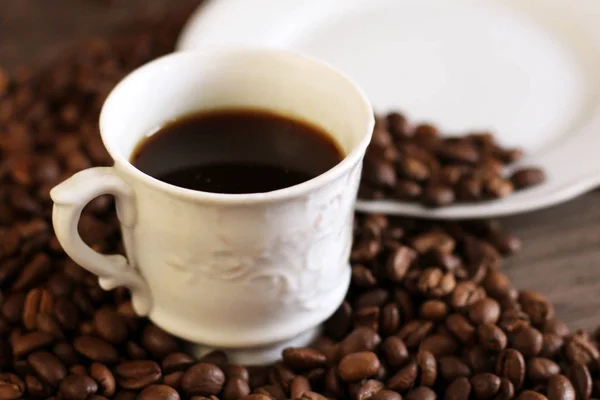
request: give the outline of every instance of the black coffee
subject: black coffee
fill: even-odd
[[[185,188],[209,192],[234,194],[267,192],[299,184],[324,173],[342,160],[343,154],[335,141],[325,132],[317,127],[301,121],[262,111],[242,109],[229,109],[190,115],[163,126],[153,135],[139,143],[131,158],[132,164],[145,173],[164,182]]]

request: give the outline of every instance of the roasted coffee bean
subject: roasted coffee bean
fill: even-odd
[[[422,204],[428,207],[441,207],[451,205],[455,200],[455,195],[451,187],[441,184],[430,184],[424,188],[423,192],[421,196],[421,200]]]
[[[401,338],[407,346],[409,348],[416,348],[429,333],[430,333],[433,328],[433,324],[429,321],[424,321],[414,320],[409,322],[402,327],[396,335]]]
[[[46,290],[36,288],[29,291],[25,300],[23,311],[23,317],[22,317],[24,326],[29,330],[35,330],[37,323],[37,315],[40,313],[51,313],[54,307],[54,301],[52,295]]]
[[[510,293],[513,288],[513,286],[506,275],[494,269],[489,269],[484,280],[482,283],[488,295],[498,300],[502,300],[509,296]]]
[[[592,381],[589,369],[585,365],[579,364],[574,364],[566,370],[566,374],[572,384],[578,399],[587,399],[591,396],[592,390]]]
[[[82,365],[78,364],[79,365],[74,365],[69,368],[69,372],[72,374],[79,375],[88,375],[86,368]]]
[[[443,297],[451,293],[454,289],[456,285],[454,274],[450,272],[444,273],[440,268],[428,268],[422,271],[418,283],[418,288],[426,297]]]
[[[372,398],[376,394],[384,388],[384,384],[380,381],[372,379],[364,381],[366,382],[357,385],[356,388],[355,393],[352,393],[354,399],[359,400],[367,400]]]
[[[508,309],[503,312],[499,321],[498,324],[505,332],[511,334],[523,327],[528,327],[530,324],[530,320],[529,316],[518,308],[511,308],[513,309]]]
[[[219,366],[219,367],[224,366],[228,363],[228,359],[227,355],[224,351],[220,350],[213,350],[199,358],[200,362],[212,364]]]
[[[448,334],[435,334],[424,338],[419,347],[420,351],[427,351],[431,353],[436,357],[441,357],[439,356],[454,354],[457,350],[459,346],[458,342],[454,338],[454,337]]]
[[[555,311],[553,305],[543,296],[536,292],[530,291],[522,291],[519,296],[519,301],[523,309],[530,317],[533,324],[537,326],[541,326],[548,320],[554,318]]]
[[[542,349],[543,341],[543,335],[536,329],[529,326],[521,326],[512,333],[510,337],[511,346],[520,352],[526,357],[533,357],[539,354]]]
[[[406,138],[412,135],[412,128],[405,116],[397,112],[391,112],[382,120],[386,121],[387,127],[392,135],[396,138],[401,139]]]
[[[492,324],[486,323],[488,324],[482,324],[478,326],[477,331],[479,342],[489,350],[495,352],[497,352],[505,348],[507,344],[507,338],[505,334],[498,326]]]
[[[353,284],[358,287],[367,288],[375,286],[377,284],[377,280],[371,270],[362,265],[358,264],[352,266],[352,275],[351,279]]]
[[[446,324],[446,328],[451,332],[464,344],[470,344],[474,343],[475,339],[475,328],[465,317],[460,314],[450,314],[445,322]]]
[[[551,377],[560,373],[560,368],[558,364],[549,359],[545,358],[538,357],[534,357],[527,361],[527,375],[530,380],[538,382],[544,382],[548,381]]]
[[[114,363],[118,361],[119,356],[115,348],[104,340],[91,336],[82,336],[75,338],[73,345],[76,351],[86,357],[94,361],[105,363]]]
[[[576,395],[575,390],[572,385],[568,378],[563,375],[558,374],[553,376],[548,380],[548,384],[547,393],[548,400],[576,400]]]
[[[361,327],[361,326],[369,328],[375,331],[379,331],[380,308],[376,306],[370,306],[368,307],[363,307],[355,310],[353,318],[353,325],[356,327]]]
[[[28,374],[25,377],[25,383],[27,392],[31,395],[38,397],[45,397],[49,396],[52,392],[51,388],[46,384],[42,382],[36,377],[32,375]]]
[[[416,258],[416,254],[414,250],[405,246],[399,246],[394,248],[388,256],[386,264],[386,271],[389,279],[395,282],[399,282],[403,279],[411,265]]]
[[[164,385],[150,385],[143,390],[137,397],[138,400],[180,400],[179,393],[174,389],[168,386]]]
[[[24,266],[23,270],[17,279],[13,284],[12,288],[15,290],[22,290],[27,289],[39,282],[50,272],[51,266],[51,261],[47,254],[42,253],[38,253]]]
[[[513,184],[508,180],[503,179],[499,177],[494,177],[484,182],[484,190],[485,194],[491,198],[495,199],[502,198],[506,197],[513,193],[514,189]]]
[[[302,376],[296,376],[292,381],[290,385],[290,395],[292,400],[300,398],[305,392],[311,391],[311,387],[310,383],[308,379]]]
[[[537,392],[530,390],[525,390],[527,391],[523,391],[518,397],[517,400],[548,400],[547,397]]]
[[[141,389],[149,385],[158,381],[161,377],[161,372],[160,368],[156,362],[148,360],[142,361],[126,361],[119,364],[115,369],[115,377],[118,384],[125,389]]]
[[[469,366],[456,356],[450,355],[439,358],[439,373],[443,379],[447,382],[452,382],[457,379],[461,377],[469,378],[471,375],[471,370]]]
[[[511,181],[516,189],[522,189],[541,184],[546,180],[545,175],[542,169],[536,168],[524,168],[516,171],[510,176]]]
[[[307,348],[288,348],[283,350],[282,354],[284,363],[291,368],[295,370],[309,370],[321,367],[325,365],[327,361],[325,355],[315,349]]]
[[[71,302],[65,298],[57,300],[54,311],[54,316],[56,319],[65,330],[75,330],[78,325],[78,318],[79,312],[76,306]]]
[[[473,304],[469,308],[469,317],[471,321],[475,324],[495,324],[498,320],[500,316],[500,306],[497,301],[493,299],[488,297],[481,300]]]
[[[296,375],[293,371],[286,366],[283,362],[277,361],[270,369],[269,376],[269,380],[272,384],[281,386],[285,391],[289,391],[289,387],[292,380]],[[307,376],[315,370],[311,370],[305,375]]]
[[[278,385],[267,385],[254,390],[258,393],[267,395],[273,399],[278,400],[286,400],[287,397],[283,389]],[[313,397],[316,399],[321,395],[311,392],[309,392],[302,395],[308,398]]]
[[[542,328],[542,333],[552,333],[562,337],[569,335],[570,331],[568,327],[564,322],[554,319],[548,319],[544,324]]]
[[[115,393],[116,385],[115,377],[109,368],[103,364],[99,363],[92,363],[89,371],[91,376],[98,384],[100,388],[99,393],[106,396],[111,396]]]
[[[366,291],[358,297],[356,299],[353,304],[354,308],[357,309],[375,306],[380,307],[387,302],[389,295],[388,291],[384,289],[375,289]]]
[[[351,253],[351,261],[354,263],[360,263],[372,261],[374,257],[376,257],[382,248],[382,244],[378,241],[374,239],[370,239],[368,240],[364,240],[356,243]]]
[[[169,374],[165,374],[162,379],[162,382],[166,385],[170,386],[176,389],[176,390],[180,390],[180,387],[181,379],[184,373],[183,371],[178,371]]]
[[[62,342],[64,343],[58,343],[52,347],[52,351],[64,364],[68,366],[76,364],[80,362],[80,357],[72,345]]]
[[[414,157],[406,156],[399,161],[398,167],[398,173],[405,178],[414,181],[423,181],[428,179],[431,171],[426,163]]]
[[[352,309],[350,305],[347,301],[344,301],[338,308],[334,314],[325,322],[324,327],[325,330],[328,335],[335,339],[341,339],[349,330],[352,324]]]
[[[419,311],[419,315],[426,320],[437,321],[441,321],[447,316],[448,312],[448,307],[446,303],[440,300],[428,300],[421,304]]]
[[[342,396],[342,392],[344,391],[344,384],[337,374],[337,367],[332,367],[327,370],[324,383],[326,391],[329,394],[338,397]]]
[[[474,346],[466,349],[465,354],[465,359],[474,373],[480,373],[493,371],[494,359],[494,355],[490,354],[484,346],[478,345]]]
[[[437,152],[440,158],[446,161],[471,164],[477,163],[479,161],[480,155],[473,145],[466,141],[462,141],[454,142],[446,141],[443,145],[439,147]]]
[[[594,362],[598,362],[600,359],[600,352],[587,336],[583,334],[578,333],[566,339],[565,350],[565,356],[570,363],[579,363],[585,365],[589,365]]]
[[[142,343],[143,347],[156,357],[162,358],[172,353],[179,351],[179,343],[174,337],[158,327],[152,324],[148,324],[145,328],[142,335]]]
[[[97,391],[98,387],[96,382],[91,378],[85,375],[70,375],[61,381],[59,391],[62,399],[69,400],[84,400]]]
[[[458,200],[465,202],[473,202],[478,201],[482,199],[482,180],[478,177],[467,176],[462,178],[458,183],[456,189],[456,196]]]
[[[415,315],[415,308],[414,304],[412,300],[412,297],[406,290],[398,289],[394,291],[394,301],[398,306],[403,320],[408,321],[412,319]]]
[[[543,333],[543,346],[541,351],[540,356],[552,359],[556,357],[561,351],[564,344],[563,338],[558,335],[551,333]]]
[[[126,345],[127,354],[130,359],[135,360],[142,360],[147,359],[150,357],[148,352],[142,347],[137,343],[132,341],[128,341]]]
[[[400,312],[398,306],[394,303],[389,303],[381,308],[380,319],[380,327],[379,332],[384,336],[388,336],[393,334],[397,332],[400,325]]]
[[[37,352],[29,355],[27,359],[29,364],[35,373],[43,382],[52,386],[53,387],[57,387],[67,374],[64,364],[53,354],[46,352]]]
[[[522,354],[518,351],[514,349],[505,349],[499,353],[496,363],[495,371],[497,375],[510,381],[516,390],[520,389],[524,381],[526,370],[525,360]]]
[[[305,392],[300,398],[300,400],[326,400],[328,399],[324,396],[320,394],[315,392],[309,391],[310,392]],[[276,397],[275,398],[276,400],[280,400]],[[272,396],[271,396],[272,398],[274,397]]]
[[[414,128],[413,136],[414,140],[420,143],[424,147],[429,149],[433,149],[439,140],[439,131],[434,125],[426,123],[421,123]]]
[[[418,367],[415,362],[411,362],[403,367],[394,375],[387,381],[387,386],[391,389],[398,392],[404,393],[415,385],[417,380],[418,372]]]
[[[369,399],[372,400],[402,400],[402,399],[401,395],[396,392],[389,390],[380,390]]]
[[[0,259],[7,258],[17,252],[19,245],[21,241],[21,236],[17,229],[14,228],[12,229],[9,228],[0,230]]]
[[[497,400],[510,400],[514,398],[515,390],[513,385],[511,382],[504,378],[501,379],[500,387],[496,396],[492,399]]]
[[[458,310],[463,310],[484,299],[486,296],[485,290],[482,288],[469,281],[465,281],[457,284],[454,291],[452,292],[450,302],[452,307]]]
[[[409,391],[409,392],[404,399],[411,400],[436,400],[437,396],[433,390],[427,387],[418,387]]]
[[[26,387],[24,381],[16,375],[9,373],[0,373],[0,398],[10,400],[14,400],[22,398],[25,392]]]
[[[15,357],[23,356],[29,354],[29,353],[48,346],[52,343],[54,339],[46,333],[37,331],[35,332],[27,333],[13,340],[12,345],[12,350]]]
[[[453,381],[447,388],[444,395],[444,400],[469,400],[472,389],[472,386],[468,379],[464,377],[462,377]]]
[[[49,335],[55,339],[60,340],[64,339],[64,335],[58,324],[55,320],[50,314],[44,313],[40,313],[36,315],[36,320],[35,324],[38,330],[45,333]]]
[[[162,362],[162,371],[165,373],[170,373],[176,371],[182,371],[186,369],[194,363],[194,359],[187,354],[183,353],[173,353],[164,358]],[[246,380],[248,380],[248,373],[247,369],[241,366],[236,366],[232,365],[228,367],[230,372],[227,376],[234,377],[242,377]]]
[[[420,350],[416,357],[417,366],[419,367],[420,374],[419,383],[421,386],[432,387],[435,382],[437,378],[437,363],[435,355],[428,351]]]
[[[115,311],[109,308],[102,308],[95,313],[94,318],[94,324],[96,332],[101,338],[112,344],[119,344],[127,340],[128,332],[127,326],[122,316]]]
[[[345,339],[340,343],[339,350],[339,356],[343,357],[349,354],[364,351],[370,351],[375,349],[381,342],[381,338],[376,332],[371,329],[363,327],[358,327],[345,337]]]
[[[386,361],[391,368],[395,370],[395,369],[399,368],[405,364],[410,360],[409,352],[404,343],[401,339],[395,336],[390,336],[385,339],[381,345],[381,350],[384,356]]]
[[[392,188],[396,185],[397,178],[396,172],[393,163],[380,159],[375,161],[368,157],[365,157],[362,174],[362,178],[364,182],[375,187]]]
[[[422,195],[422,188],[419,183],[408,180],[402,179],[398,179],[395,187],[393,191],[392,197],[401,200],[417,201]]]
[[[338,367],[339,376],[346,382],[356,382],[376,375],[381,365],[380,362],[375,353],[366,351],[346,355],[341,360]]]
[[[489,373],[483,373],[473,376],[470,380],[472,387],[472,392],[476,399],[484,400],[488,399],[492,399],[498,392],[500,388],[501,383],[501,379],[496,375]]]
[[[495,232],[488,237],[490,241],[496,248],[501,253],[505,255],[510,255],[514,254],[518,252],[522,249],[522,244],[521,240],[517,237],[511,234],[502,232]]]
[[[189,368],[184,374],[181,381],[181,387],[184,392],[191,396],[197,395],[206,396],[219,394],[225,382],[225,376],[222,370],[214,364],[204,363],[198,363]]]
[[[14,324],[18,322],[22,317],[26,296],[24,292],[15,292],[10,294],[4,298],[1,307],[2,316],[9,322]]]
[[[455,248],[455,242],[453,238],[444,232],[433,231],[431,232],[425,233],[415,236],[410,239],[410,245],[420,254],[425,254],[431,251],[438,251],[442,253],[452,253]]]

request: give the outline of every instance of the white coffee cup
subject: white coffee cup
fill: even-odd
[[[353,212],[364,154],[370,139],[374,121],[373,112],[363,93],[352,81],[330,66],[302,55],[276,50],[246,49],[171,54],[155,60],[133,72],[117,85],[104,104],[100,119],[101,136],[115,166],[94,168],[80,172],[52,189],[51,196],[54,202],[53,221],[57,237],[66,252],[73,260],[99,277],[100,285],[107,290],[119,286],[130,287],[134,309],[165,330],[189,341],[210,347],[227,349],[235,362],[254,363],[268,362],[284,346],[310,341],[319,324],[332,314],[343,300],[349,284],[350,271],[348,260],[351,245]],[[336,140],[345,154],[344,160],[327,172],[302,184],[266,193],[240,194],[220,194],[189,190],[162,182],[136,169],[129,160],[136,145],[167,122],[197,111],[232,107],[262,109],[307,121],[321,127]],[[77,225],[83,206],[102,193],[115,196],[127,256],[99,254],[84,243],[78,234]]]

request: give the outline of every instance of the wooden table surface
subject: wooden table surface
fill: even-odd
[[[596,190],[577,199],[553,208],[502,220],[504,224],[524,240],[524,251],[505,262],[505,270],[519,288],[531,288],[541,291],[555,303],[559,316],[573,328],[593,329],[600,323],[600,191]],[[36,0],[0,0],[0,64],[10,69],[22,64],[40,65],[59,57],[63,51],[85,38],[125,28],[132,19],[160,15],[168,8],[175,8],[190,4],[189,0]]]

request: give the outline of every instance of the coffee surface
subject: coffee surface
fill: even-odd
[[[336,142],[326,132],[315,126],[302,121],[268,112],[248,109],[227,109],[188,115],[165,125],[152,135],[139,143],[131,158],[132,164],[145,173],[164,182],[184,188],[208,192],[235,194],[268,192],[303,183],[329,170],[342,160],[343,154]]]

